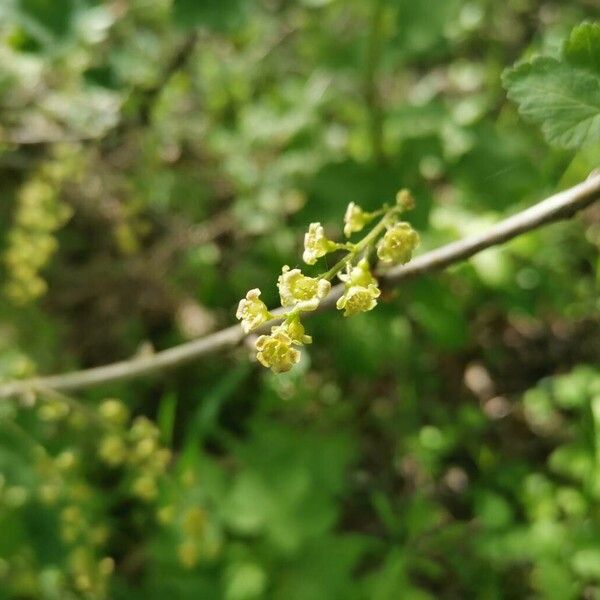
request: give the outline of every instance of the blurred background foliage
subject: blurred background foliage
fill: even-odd
[[[278,377],[255,366],[245,347],[162,375],[67,396],[49,392],[0,405],[0,599],[274,599],[289,600],[473,598],[600,598],[600,321],[598,304],[600,213],[592,206],[578,221],[548,226],[445,272],[403,284],[372,313],[346,320],[336,313],[318,315],[309,323],[316,342],[293,372]],[[4,0],[0,4],[0,316],[0,381],[97,365],[181,343],[231,323],[237,302],[250,287],[261,287],[270,306],[277,305],[275,279],[283,264],[296,265],[306,223],[321,220],[333,237],[341,233],[341,216],[349,200],[374,209],[409,186],[418,200],[410,219],[420,232],[425,250],[485,228],[488,224],[588,175],[600,151],[552,150],[536,127],[524,123],[501,87],[500,72],[523,55],[556,54],[574,24],[600,16],[596,0],[128,0]]]

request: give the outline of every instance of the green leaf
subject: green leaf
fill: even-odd
[[[584,147],[577,152],[561,177],[559,184],[559,189],[565,189],[573,186],[585,179],[598,166],[600,154],[600,141],[592,145]]]
[[[600,141],[600,76],[591,72],[552,58],[540,57],[529,63],[524,63],[503,73],[503,81],[508,91],[508,97],[519,105],[519,112],[527,119],[541,126],[542,132],[549,143],[565,148],[574,148]]]
[[[411,0],[396,0],[397,8],[397,35],[398,43],[405,53],[412,57],[428,55],[436,55],[448,48],[447,33],[449,23],[456,23],[461,7],[461,2],[457,0],[431,0],[427,2],[415,2]]]
[[[572,65],[590,70],[599,75],[600,75],[600,23],[583,23],[573,29],[569,38],[565,43],[563,50],[563,55]]]
[[[30,19],[47,30],[58,36],[65,36],[69,31],[74,11],[74,4],[73,0],[19,0],[17,6],[22,15]]]
[[[199,26],[203,26],[220,31],[227,31],[240,24],[245,3],[244,0],[174,0],[173,4],[174,18],[175,22],[180,26],[186,28],[191,28]]]

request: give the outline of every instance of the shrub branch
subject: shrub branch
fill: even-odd
[[[394,268],[380,275],[380,282],[389,288],[406,279],[437,271],[464,260],[487,248],[504,243],[522,234],[552,222],[571,218],[580,210],[590,205],[600,197],[600,172],[594,172],[587,180],[573,187],[560,192],[522,211],[495,224],[483,232],[446,245],[415,258],[408,264]],[[68,373],[9,382],[0,386],[0,398],[4,399],[15,396],[40,390],[51,390],[63,392],[86,389],[100,385],[120,382],[158,373],[238,345],[246,336],[239,325],[234,325],[196,340],[182,344],[148,356],[141,356],[103,366]],[[332,307],[343,292],[343,285],[334,286],[329,295],[320,305],[319,309]],[[282,309],[277,309],[273,314],[282,315]]]

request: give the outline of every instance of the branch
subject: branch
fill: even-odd
[[[551,222],[570,218],[577,212],[600,198],[600,173],[595,172],[586,181],[550,197],[527,209],[497,223],[484,232],[449,244],[424,254],[405,265],[390,270],[380,276],[381,283],[388,286],[394,285],[403,280],[439,270],[468,258],[489,247],[506,242],[513,238]],[[104,366],[63,374],[10,382],[0,386],[0,398],[7,398],[30,391],[49,389],[57,391],[69,391],[88,388],[103,384],[129,380],[175,367],[237,345],[246,337],[239,325],[235,325],[204,337],[148,356],[141,356]],[[319,308],[332,307],[343,292],[343,285],[336,285]]]

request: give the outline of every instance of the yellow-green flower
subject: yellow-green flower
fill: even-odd
[[[271,335],[261,335],[256,342],[257,356],[258,361],[264,366],[271,369],[276,373],[281,373],[289,371],[300,359],[300,351],[292,346],[293,342],[292,338],[285,332],[283,328],[279,327],[274,329]]]
[[[101,439],[98,449],[99,456],[103,462],[112,467],[115,467],[122,464],[127,459],[127,446],[121,436],[114,434],[109,434]]]
[[[377,249],[377,254],[380,260],[389,263],[405,264],[410,260],[415,249],[418,245],[420,240],[418,233],[407,222],[400,222],[391,227],[385,234],[378,244]]]
[[[102,417],[112,425],[117,426],[122,426],[129,420],[129,412],[127,408],[120,400],[112,399],[107,399],[99,406],[99,412]]]
[[[304,242],[304,248],[303,259],[305,263],[312,265],[316,263],[317,259],[336,249],[337,245],[326,238],[323,226],[318,222],[316,223],[311,223],[308,231],[305,235]]]
[[[415,206],[415,201],[410,191],[406,189],[402,189],[397,193],[396,198],[396,204],[404,210],[412,210]]]
[[[367,286],[356,285],[348,287],[343,295],[337,300],[336,307],[340,310],[344,310],[345,317],[372,310],[377,304],[377,299],[380,295],[380,291],[376,284],[371,284]]]
[[[357,286],[367,287],[372,284],[377,285],[377,281],[372,274],[368,260],[363,258],[354,266],[347,264],[345,274],[339,274],[338,276],[340,280],[346,283],[346,287]]]
[[[305,334],[305,329],[298,317],[290,322],[285,323],[282,327],[284,327],[285,331],[289,336],[292,340],[292,343],[299,345],[308,344],[312,343],[312,337]]]
[[[312,311],[317,308],[321,300],[327,296],[331,288],[330,282],[326,279],[314,278],[303,275],[299,269],[291,269],[287,265],[283,267],[282,275],[278,279],[278,286],[283,307],[293,306],[302,311]]]
[[[363,257],[356,266],[352,267],[348,264],[346,274],[340,274],[339,278],[345,282],[345,293],[337,300],[336,307],[340,310],[344,310],[344,316],[350,316],[371,310],[377,305],[377,299],[381,294],[377,281],[371,272],[369,264],[367,260]]]
[[[370,221],[372,217],[363,211],[362,208],[353,202],[350,202],[346,210],[344,217],[344,235],[349,238],[353,232],[357,232],[362,230],[366,224]]]
[[[255,288],[247,292],[246,298],[240,301],[235,317],[241,321],[242,328],[246,334],[257,328],[264,323],[270,320],[272,316],[269,312],[267,307],[259,298],[261,293],[259,289]]]

